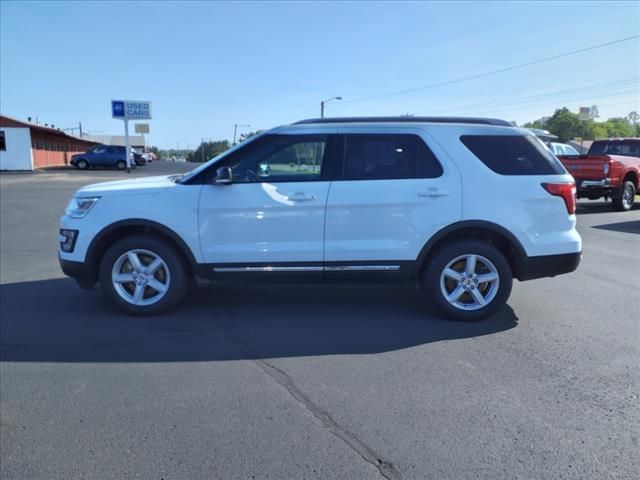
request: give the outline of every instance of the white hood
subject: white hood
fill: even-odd
[[[176,186],[177,184],[171,180],[175,175],[163,176],[156,176],[114,181],[104,182],[88,185],[78,190],[76,196],[98,196],[124,194],[144,194],[157,193]]]

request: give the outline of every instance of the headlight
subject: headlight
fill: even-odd
[[[100,198],[101,197],[74,197],[69,203],[64,214],[71,218],[84,218],[87,214]]]

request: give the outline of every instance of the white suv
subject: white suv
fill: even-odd
[[[423,286],[430,301],[447,317],[463,320],[479,320],[498,310],[509,298],[513,278],[526,280],[571,272],[577,268],[581,255],[581,239],[576,229],[574,180],[552,154],[529,130],[516,128],[501,120],[474,118],[377,118],[313,119],[279,127],[244,142],[185,175],[154,177],[89,185],[77,191],[60,222],[60,261],[63,271],[86,287],[100,282],[106,295],[130,314],[156,314],[176,305],[197,279],[293,281],[406,282]]]

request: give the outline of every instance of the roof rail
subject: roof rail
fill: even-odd
[[[504,120],[491,118],[467,117],[425,117],[403,116],[382,116],[378,117],[342,117],[318,118],[302,120],[294,123],[294,125],[301,124],[345,123],[438,123],[459,123],[506,126],[513,126],[510,122]]]

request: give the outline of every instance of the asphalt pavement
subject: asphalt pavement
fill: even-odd
[[[509,305],[489,320],[472,325],[440,320],[416,291],[402,287],[286,285],[202,288],[191,293],[182,308],[157,318],[135,318],[120,314],[97,292],[82,291],[60,271],[57,261],[57,220],[76,187],[97,181],[182,171],[191,165],[157,162],[131,172],[57,170],[49,173],[0,174],[0,479],[138,478],[143,479],[540,479],[638,479],[640,458],[640,211],[614,213],[604,201],[579,201],[578,228],[584,239],[584,258],[578,270],[570,275],[515,284]]]

